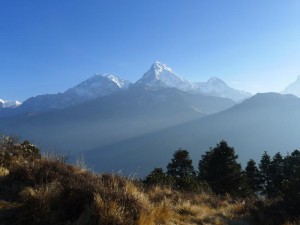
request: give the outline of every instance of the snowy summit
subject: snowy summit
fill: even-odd
[[[102,75],[101,74],[97,74],[92,77],[82,82],[76,86],[66,91],[65,94],[75,94],[82,97],[93,98],[94,98],[107,95],[115,92],[121,89],[127,89],[129,85],[129,81],[126,80],[114,75],[110,74],[106,74]]]
[[[296,80],[296,81],[288,85],[282,92],[282,94],[292,94],[298,97],[300,97],[300,75],[299,75]]]
[[[69,89],[62,93],[54,94],[49,94],[41,95],[27,99],[22,106],[38,112],[41,111],[46,111],[50,109],[58,109],[92,100],[96,98],[109,95],[128,88],[130,82],[126,80],[114,75],[108,74],[100,75],[102,74],[97,74]]]
[[[9,101],[1,99],[0,100],[0,108],[15,108],[19,107],[22,103],[18,101]]]
[[[202,93],[204,94],[218,97],[229,98],[237,102],[245,99],[250,97],[252,95],[251,94],[247,92],[234,89],[227,85],[224,81],[217,77],[213,77],[208,80],[209,81],[203,82],[194,82],[193,85],[196,92]]]
[[[192,88],[192,84],[188,81],[180,77],[172,71],[172,69],[165,64],[159,63],[161,62],[156,61],[151,67],[143,76],[142,78],[138,80],[135,84],[135,86],[141,86],[152,89],[158,89],[164,87],[174,87],[179,89],[180,90],[187,91]]]
[[[247,92],[237,90],[230,87],[222,80],[216,77],[211,77],[208,81],[204,82],[190,82],[182,78],[175,73],[174,73],[172,69],[165,64],[156,61],[151,67],[134,85],[139,86],[150,89],[157,89],[169,87],[178,89],[184,91],[194,93],[200,93],[206,95],[220,97],[225,98],[229,98],[235,101],[240,101],[245,99],[251,96],[251,94]]]

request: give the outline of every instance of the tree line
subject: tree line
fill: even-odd
[[[219,195],[224,195],[229,194],[236,197],[260,197],[272,199],[281,199],[283,204],[293,213],[299,214],[300,204],[300,150],[295,150],[290,154],[283,156],[278,152],[272,157],[266,152],[264,152],[258,164],[252,158],[248,161],[244,170],[237,161],[238,156],[235,152],[234,148],[229,146],[226,141],[222,140],[215,147],[204,153],[198,163],[198,171],[195,170],[188,151],[184,149],[180,149],[174,152],[173,157],[167,166],[167,170],[165,173],[162,168],[156,168],[147,175],[143,182],[148,186],[155,185],[168,186],[177,190],[197,192],[206,191],[210,190],[212,192]]]

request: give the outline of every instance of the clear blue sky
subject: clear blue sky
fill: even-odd
[[[113,73],[135,82],[156,60],[167,64],[179,75],[191,81],[204,81],[213,76],[218,76],[232,86],[252,92],[279,91],[300,75],[300,0],[293,0],[221,0],[217,1],[209,0],[90,0],[0,0],[0,98],[22,100],[39,94],[62,92],[96,73]]]

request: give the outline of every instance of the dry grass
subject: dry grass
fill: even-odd
[[[300,220],[296,221],[289,221],[284,223],[283,225],[300,225]]]
[[[51,156],[40,158],[36,152],[31,155],[26,148],[21,146],[18,154],[17,147],[12,146],[13,154],[7,151],[0,158],[2,165],[0,169],[0,224],[12,224],[21,225],[25,224],[40,225],[48,224],[67,225],[165,225],[191,225],[210,224],[223,225],[227,224],[236,225],[260,224],[256,221],[269,221],[259,213],[253,202],[249,200],[234,200],[230,196],[220,197],[205,193],[200,194],[184,193],[167,188],[159,187],[144,187],[136,181],[112,174],[95,174],[87,170],[82,162],[77,166],[67,165],[63,157],[55,157]],[[294,225],[300,223],[294,222],[286,222],[285,225]],[[256,217],[252,216],[254,210]]]
[[[54,161],[42,159],[29,166],[15,168],[7,179],[11,183],[16,180],[26,187],[19,191],[20,198],[23,204],[21,220],[17,223],[22,224],[27,224],[31,221],[31,224],[59,224],[60,221],[68,221],[72,224],[136,224],[142,211],[147,211],[149,203],[147,198],[143,192],[139,190],[134,184],[124,178],[114,175],[97,175],[87,171],[82,171],[82,169]]]
[[[164,207],[168,210],[165,210],[167,215],[161,217],[166,218],[170,218],[166,224],[232,224],[250,224],[247,221],[249,216],[246,204],[245,202],[241,202],[235,201],[229,198],[223,199],[213,195],[204,193],[200,194],[196,194],[182,193],[169,189],[165,189],[157,187],[154,187],[147,191],[147,192],[152,203],[157,205],[160,204],[164,204]],[[231,201],[233,203],[228,203]]]
[[[3,167],[0,167],[0,177],[4,177],[8,175],[9,174],[9,170]]]

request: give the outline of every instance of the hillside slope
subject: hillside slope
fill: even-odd
[[[135,172],[142,176],[147,173],[154,167],[163,167],[167,164],[168,157],[171,153],[179,148],[184,148],[188,149],[194,159],[200,159],[202,154],[221,140],[226,140],[229,144],[234,146],[241,162],[245,164],[246,160],[252,158],[258,161],[263,151],[268,151],[272,154],[279,151],[285,152],[300,147],[299,135],[300,131],[300,99],[291,95],[282,95],[274,93],[268,93],[264,94],[259,94],[225,111],[199,119],[194,120],[181,125],[175,126],[155,132],[102,147],[96,148],[84,153],[92,168],[101,171],[117,171],[122,170],[126,175]]]
[[[56,111],[33,115],[32,114],[0,119],[0,131],[9,134],[30,139],[44,148],[50,150],[60,150],[74,153],[105,145],[155,131],[178,124],[202,117],[208,114],[213,113],[229,108],[235,104],[232,100],[195,94],[186,93],[174,88],[166,88],[158,90],[146,90],[138,88],[131,88],[130,90],[95,99],[86,103]]]
[[[221,198],[204,192],[200,194],[180,192],[163,187],[143,187],[139,181],[111,174],[94,174],[82,166],[73,166],[66,163],[64,157],[54,156],[46,158],[40,156],[39,151],[35,146],[26,141],[22,143],[15,142],[2,136],[0,147],[3,154],[0,155],[1,166],[0,171],[0,225],[23,225],[27,224],[38,225],[53,224],[70,225],[147,225],[170,224],[186,225],[203,224],[251,224],[250,208],[255,209],[250,200],[246,203],[241,199],[235,201],[229,197]]]

